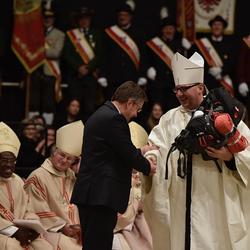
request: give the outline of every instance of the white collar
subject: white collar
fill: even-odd
[[[112,103],[116,108],[118,111],[120,115],[121,113],[121,112],[117,105],[116,104],[112,102]]]
[[[128,24],[126,25],[128,26],[121,27],[121,26],[119,27],[123,30],[128,30],[131,26],[133,24],[130,23]]]
[[[0,183],[2,181],[3,182],[7,182],[11,180],[15,177],[14,173],[8,178],[0,177]]]
[[[212,40],[214,41],[221,42],[223,40],[223,36],[216,37],[212,35]]]

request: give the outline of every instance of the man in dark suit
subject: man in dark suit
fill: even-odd
[[[83,235],[83,239],[84,250],[111,250],[113,238],[113,230],[116,224],[117,218],[117,213],[123,213],[127,208],[131,183],[131,176],[133,168],[141,172],[147,176],[156,172],[156,163],[150,159],[143,158],[145,150],[153,147],[147,146],[137,150],[131,141],[128,123],[132,118],[136,117],[138,112],[140,112],[146,98],[146,93],[135,83],[131,81],[124,83],[117,89],[112,97],[112,102],[108,101],[97,110],[88,120],[85,125],[83,144],[83,157],[75,186],[73,192],[71,201],[77,205],[79,209],[80,218]]]

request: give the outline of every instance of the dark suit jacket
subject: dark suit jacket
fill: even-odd
[[[131,141],[129,127],[125,118],[120,114],[116,108],[111,102],[107,101],[104,105],[99,108],[88,120],[85,125],[84,131],[83,148],[83,157],[73,192],[71,201],[76,204],[95,205],[103,205],[122,213],[127,209],[128,202],[131,184],[131,179],[132,167],[147,175],[150,173],[150,164],[141,154],[140,150],[135,148]]]

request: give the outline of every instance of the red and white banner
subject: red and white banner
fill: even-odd
[[[182,6],[183,14],[182,20],[183,24],[182,23],[183,31],[183,36],[192,42],[195,40],[196,36],[195,16],[195,5],[194,0],[183,0]]]
[[[222,16],[228,23],[228,27],[226,28],[225,33],[230,34],[234,33],[234,24],[235,8],[235,4],[236,0],[194,0],[195,4],[195,19],[196,31],[199,32],[210,32],[210,27],[208,23],[211,19],[218,15]]]
[[[191,42],[193,37],[195,36],[194,32],[210,32],[210,27],[208,23],[212,19],[217,15],[221,16],[229,23],[225,31],[226,34],[232,34],[234,31],[234,26],[235,8],[236,0],[177,0],[177,25],[179,29],[183,31],[185,37],[187,37]]]
[[[44,62],[45,56],[45,40],[43,22],[41,7],[41,0],[14,0],[14,27],[11,47],[14,52],[28,73],[31,73]]]

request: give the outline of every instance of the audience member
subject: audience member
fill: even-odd
[[[55,131],[54,126],[53,128],[51,124],[51,126],[47,126],[46,130],[45,131],[45,137],[38,143],[37,148],[38,148],[40,153],[46,158],[48,158],[51,154],[54,149],[55,145],[56,138],[55,133]]]
[[[41,115],[34,115],[34,116],[30,118],[33,120],[35,126],[36,132],[35,139],[37,142],[41,141],[44,137],[45,136],[46,126],[47,126],[45,118]]]
[[[38,143],[37,138],[37,132],[36,127],[34,123],[34,120],[30,119],[27,119],[22,122],[21,135],[18,137],[20,137],[21,145],[18,157],[17,158],[16,167],[16,171],[21,177],[25,178],[36,168],[43,162],[45,158],[44,157],[40,152],[40,148],[37,143]]]
[[[56,129],[60,128],[62,126],[72,122],[76,121],[80,119],[80,101],[76,98],[75,98],[70,99],[70,100],[66,106],[66,110],[64,110],[55,114],[55,118],[53,122],[53,127]]]
[[[163,109],[161,104],[157,102],[155,102],[152,107],[151,110],[151,111],[145,124],[145,128],[148,133],[150,133],[153,128],[158,124],[160,119],[163,114]]]

